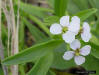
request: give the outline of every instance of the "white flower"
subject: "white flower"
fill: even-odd
[[[85,23],[84,21],[83,26],[81,33],[81,37],[83,41],[84,39],[84,42],[88,42],[89,41],[91,37],[90,28],[89,24],[86,22]]]
[[[81,43],[80,45],[80,41],[76,39],[76,40],[73,41],[70,45],[70,46],[73,50],[74,51],[69,51],[65,52],[64,56],[62,57],[66,60],[69,60],[73,58],[74,56],[74,60],[77,65],[80,65],[84,63],[85,61],[85,57],[83,56],[87,56],[90,52],[91,50],[91,46],[87,45],[83,47],[80,49]]]
[[[71,18],[71,22],[69,22],[70,20],[69,21],[69,16],[63,16],[60,20],[60,24],[54,23],[56,24],[52,24],[50,28],[50,32],[55,35],[59,34],[63,34],[62,35],[63,40],[67,43],[71,43],[74,39],[75,41],[75,35],[77,35],[79,31],[80,27],[80,19],[76,16],[75,16]]]

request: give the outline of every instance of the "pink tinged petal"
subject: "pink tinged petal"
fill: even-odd
[[[64,26],[68,26],[69,24],[69,16],[64,16],[60,19],[60,23],[64,28]]]
[[[75,55],[74,60],[77,65],[80,65],[84,63],[85,61],[85,57],[81,56],[76,56]]]
[[[90,32],[83,32],[82,34],[81,32],[81,37],[84,42],[88,42],[91,38],[92,37]]]
[[[77,34],[78,34],[78,33],[80,29],[80,19],[76,16],[75,15],[72,19],[72,20],[69,27],[69,31],[71,31]]]
[[[83,25],[83,31],[86,32],[90,32],[90,27],[88,23],[86,22],[84,22]]]
[[[80,49],[80,54],[84,56],[87,56],[89,53],[90,55],[91,47],[90,45],[88,45],[84,46],[84,47]]]
[[[68,51],[64,53],[63,57],[65,60],[69,60],[73,58],[74,54],[74,52],[72,51]]]
[[[53,34],[58,34],[62,33],[62,28],[60,24],[52,24],[50,28],[50,32]]]
[[[62,35],[63,40],[67,43],[72,43],[75,39],[75,33],[73,33],[69,31],[68,31]]]
[[[70,45],[70,47],[74,50],[79,49],[81,45],[79,40],[77,39],[75,39]]]

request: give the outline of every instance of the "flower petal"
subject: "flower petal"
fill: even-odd
[[[62,35],[63,40],[67,43],[72,43],[75,39],[75,33],[68,31]]]
[[[88,23],[86,22],[84,22],[83,25],[83,31],[86,32],[90,32],[90,27]]]
[[[53,34],[60,34],[62,32],[62,28],[60,24],[52,24],[50,28],[50,32]]]
[[[74,52],[72,51],[68,51],[64,53],[66,54],[63,55],[63,57],[65,60],[69,60],[73,58],[74,54]]]
[[[78,49],[78,47],[79,49],[81,45],[79,40],[77,39],[75,39],[70,45],[70,47],[74,50]]]
[[[63,16],[60,20],[60,24],[63,26],[68,26],[69,24],[69,16]]]
[[[75,55],[74,60],[77,65],[80,65],[84,63],[85,61],[85,57],[81,56],[76,56]]]
[[[71,31],[77,34],[78,34],[78,33],[80,29],[80,19],[76,16],[74,16],[74,18],[73,16],[69,27],[69,31]]]
[[[86,56],[90,53],[91,49],[91,46],[89,45],[88,45],[84,46],[84,47],[80,49],[80,54],[84,56]]]
[[[71,20],[71,21],[75,21],[76,23],[80,23],[80,18],[77,16],[73,16]]]
[[[88,42],[91,38],[91,33],[89,32],[83,32],[82,34],[81,32],[81,37],[84,42]]]

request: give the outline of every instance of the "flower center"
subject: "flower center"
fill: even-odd
[[[64,33],[69,29],[67,27],[63,27],[62,32],[63,33]]]
[[[80,49],[76,49],[78,50],[75,50],[75,55],[78,56],[80,55]]]
[[[81,34],[82,32],[83,34],[83,28],[81,26],[80,29],[78,33],[77,38],[79,38]]]
[[[83,33],[83,28],[81,26],[79,33]]]

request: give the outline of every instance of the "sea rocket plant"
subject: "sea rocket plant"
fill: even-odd
[[[74,56],[74,60],[77,65],[80,65],[84,63],[85,61],[85,57],[83,56],[87,56],[90,52],[91,50],[91,46],[89,45],[87,45],[83,47],[80,49],[81,43],[80,45],[80,41],[76,39],[76,40],[73,41],[70,45],[70,46],[72,49],[72,51],[69,51],[65,52],[64,56],[62,57],[66,60],[69,60],[73,58]]]
[[[74,16],[71,18],[71,22],[69,16],[62,16],[64,17],[60,18],[60,24],[55,23],[51,25],[50,30],[51,33],[55,35],[62,34],[62,37],[65,42],[70,44],[70,48],[73,50],[71,51],[64,52],[66,53],[63,55],[63,57],[65,60],[69,60],[73,58],[74,56],[74,60],[77,65],[80,65],[84,63],[85,61],[85,57],[83,56],[87,56],[90,52],[91,50],[91,46],[89,45],[87,45],[83,47],[80,49],[80,47],[81,45],[79,40],[74,38],[76,37],[76,36],[80,34],[81,35],[81,39],[85,42],[88,42],[89,41],[91,37],[90,28],[89,24],[86,22],[84,22],[82,27],[80,27],[80,18],[76,16]]]
[[[77,35],[79,31],[80,27],[80,19],[76,16],[72,17],[71,21],[70,23],[69,19],[70,21],[69,16],[63,16],[60,20],[60,24],[54,23],[56,24],[52,24],[50,28],[50,32],[55,35],[59,34],[63,34],[62,35],[63,40],[67,43],[71,43],[74,39],[75,41],[75,35]]]

